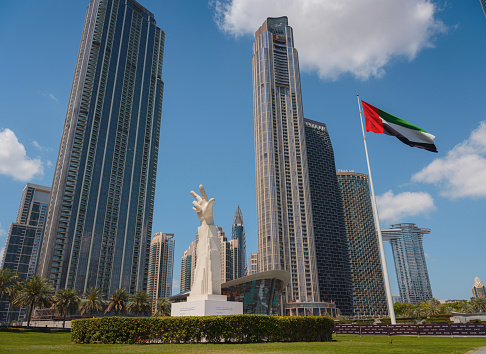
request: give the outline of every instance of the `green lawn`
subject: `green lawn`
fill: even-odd
[[[448,337],[414,337],[398,336],[392,337],[393,343],[389,344],[390,338],[386,336],[376,336],[340,335],[332,342],[320,343],[275,343],[253,344],[172,344],[150,345],[112,345],[92,344],[88,345],[72,344],[70,340],[70,333],[14,332],[0,331],[0,353],[11,353],[32,352],[39,353],[56,352],[117,353],[166,352],[197,352],[214,353],[218,352],[231,353],[271,353],[275,352],[298,353],[318,352],[323,353],[421,353],[465,353],[478,347],[486,345],[486,337],[471,337],[467,338],[459,337],[452,338]]]

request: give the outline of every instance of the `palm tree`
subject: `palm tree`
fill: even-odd
[[[464,302],[461,306],[459,310],[463,313],[472,313],[474,312],[474,308],[472,304],[467,302]]]
[[[97,287],[90,287],[87,292],[83,294],[83,298],[79,304],[79,309],[82,315],[87,311],[89,311],[89,316],[93,318],[93,312],[97,312],[102,311],[106,303],[104,299],[104,295],[101,288]]]
[[[470,303],[475,311],[478,312],[482,312],[486,311],[486,299],[479,298],[473,297],[472,299],[471,297]]]
[[[38,276],[32,276],[32,277],[24,281],[20,284],[18,292],[13,300],[12,305],[16,307],[25,307],[29,306],[29,309],[27,325],[29,327],[33,310],[36,306],[49,307],[52,302],[52,294],[54,291],[54,286],[45,279]]]
[[[136,312],[137,316],[139,316],[141,312],[142,313],[146,313],[151,311],[151,304],[148,294],[143,291],[137,291],[135,294],[130,296],[130,299],[127,305],[127,310],[130,312]]]
[[[124,312],[126,309],[127,303],[129,296],[128,292],[123,288],[122,288],[115,290],[115,291],[111,296],[109,300],[109,304],[106,310],[105,309],[105,313],[109,312],[114,309],[115,313],[115,316],[117,316],[119,311]]]
[[[63,315],[63,328],[65,328],[65,323],[67,314],[71,312],[71,314],[77,310],[80,300],[78,295],[78,291],[73,289],[59,289],[56,293],[53,299],[53,306],[57,311]]]
[[[0,269],[0,300],[6,295],[9,299],[12,299],[17,287],[18,283],[18,277],[16,272],[9,268]]]
[[[160,298],[157,300],[156,311],[153,315],[154,316],[170,316],[171,314],[171,304],[172,304],[167,298],[163,297],[164,298]]]

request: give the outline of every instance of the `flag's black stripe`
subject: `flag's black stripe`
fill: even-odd
[[[425,149],[425,150],[433,152],[438,152],[436,147],[435,144],[416,142],[413,142],[408,139],[396,130],[394,129],[389,125],[385,123],[383,124],[384,132],[384,133],[388,135],[397,137],[398,139],[407,145],[414,147]]]

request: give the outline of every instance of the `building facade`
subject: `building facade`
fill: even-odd
[[[364,174],[351,172],[337,172],[337,178],[340,186],[343,203],[351,266],[353,285],[353,308],[356,316],[384,316],[388,314],[383,273],[379,252],[379,248],[370,195],[368,176]]]
[[[390,241],[392,249],[401,301],[414,304],[431,299],[433,297],[423,247],[423,236],[430,233],[430,229],[419,228],[413,223],[402,223],[398,224],[392,224],[390,230],[382,230],[383,241]]]
[[[240,256],[241,252],[239,244],[239,239],[233,239],[228,241],[224,231],[222,227],[216,226],[220,242],[221,268],[221,281],[222,283],[233,280],[240,277],[241,273],[241,263]]]
[[[480,281],[480,278],[476,277],[475,276],[474,283],[474,284],[471,290],[472,290],[473,297],[478,298],[486,299],[486,288],[484,284]]]
[[[250,275],[258,273],[258,254],[251,254],[249,258],[248,267],[248,275]]]
[[[238,240],[240,254],[238,256],[241,261],[238,267],[241,270],[237,273],[235,273],[235,279],[247,275],[248,271],[246,263],[246,239],[242,213],[240,208],[238,205],[235,215],[232,226],[231,240]]]
[[[174,250],[175,243],[174,234],[171,234],[159,232],[154,235],[151,244],[150,251],[147,292],[152,302],[152,312],[155,312],[157,300],[164,297],[169,298],[172,294],[173,272]]]
[[[353,315],[353,289],[345,219],[340,188],[336,174],[334,154],[329,134],[325,124],[304,118],[308,170],[312,211],[312,215],[316,261],[318,273],[320,301],[333,302],[341,310],[342,314]]]
[[[194,274],[196,262],[197,238],[198,235],[196,233],[196,240],[192,241],[188,249],[185,251],[181,260],[181,269],[180,294],[191,290],[191,286],[194,279]]]
[[[162,104],[163,83],[161,79],[165,33],[157,26],[153,15],[134,0],[91,0],[88,6],[54,177],[45,230],[45,235],[38,265],[38,274],[49,279],[58,288],[74,288],[82,293],[92,286],[100,287],[106,295],[121,287],[132,293],[147,288],[148,263],[153,213]]]
[[[483,9],[484,14],[486,15],[486,0],[480,0],[481,5]]]
[[[0,269],[11,269],[17,272],[18,277],[21,281],[35,275],[39,251],[42,241],[51,188],[29,183],[24,188],[22,194],[16,221],[10,225]],[[8,322],[22,320],[25,315],[25,311],[11,308],[8,301],[0,301],[0,322]]]
[[[283,291],[283,315],[317,315],[321,313],[319,302],[325,314],[326,304],[322,301],[330,301],[331,296],[320,300],[320,294],[312,211],[305,132],[301,93],[298,54],[294,46],[293,31],[288,24],[287,17],[268,18],[255,34],[254,51],[252,60],[253,78],[255,147],[258,241],[258,268],[260,272],[274,270],[286,270],[291,273],[291,281]],[[338,306],[342,305],[344,315],[352,312],[352,296],[350,286],[345,291],[347,299],[338,305],[339,298],[331,298]],[[350,281],[344,280],[337,283],[346,283],[350,285]],[[323,289],[332,287],[326,284]]]

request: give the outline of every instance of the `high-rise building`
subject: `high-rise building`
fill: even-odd
[[[392,224],[390,230],[382,230],[383,241],[390,241],[392,249],[401,301],[413,304],[428,300],[432,298],[432,291],[429,279],[423,246],[423,234],[430,234],[430,229],[419,228],[413,223],[402,223],[398,224]]]
[[[472,290],[473,297],[478,298],[486,299],[486,289],[485,285],[481,282],[479,277],[475,277],[474,282],[474,284],[471,290]]]
[[[240,254],[239,239],[233,239],[228,241],[223,230],[221,226],[217,226],[217,230],[220,241],[221,267],[221,282],[223,283],[239,278],[241,273],[241,265]]]
[[[248,276],[249,275],[250,275],[258,273],[258,255],[256,254],[251,254],[249,258]]]
[[[169,298],[172,294],[173,271],[174,249],[175,242],[173,234],[159,232],[154,235],[150,247],[150,252],[148,278],[147,294],[148,294],[152,302],[152,312],[155,312],[157,300],[162,297]]]
[[[196,233],[196,240],[192,241],[188,249],[185,251],[181,260],[181,269],[180,294],[191,290],[191,286],[194,279],[194,274],[196,262],[197,238],[198,235]]]
[[[336,173],[334,154],[329,134],[325,124],[304,118],[305,132],[305,139],[307,155],[307,165],[309,177],[316,262],[318,273],[320,301],[334,302],[343,314],[349,315],[353,314],[353,289],[350,262],[342,197]]]
[[[480,0],[481,5],[483,9],[484,14],[486,15],[486,0]]]
[[[51,188],[29,183],[23,188],[23,191],[16,221],[10,225],[0,269],[11,269],[17,272],[19,280],[24,280],[34,275],[36,267],[40,246],[42,241]],[[12,309],[7,301],[0,301],[0,322],[4,321],[8,322],[20,320],[24,317],[25,312],[18,309]]]
[[[353,286],[353,308],[356,316],[384,316],[388,314],[383,273],[380,258],[377,234],[375,226],[368,180],[368,176],[364,174],[351,172],[337,172],[337,178],[340,186],[343,203],[350,257]]]
[[[344,225],[340,227],[342,241],[335,244],[345,259],[338,260],[345,268],[335,267],[339,274],[328,275],[325,279],[333,279],[334,284],[322,284],[321,291],[318,273],[320,271],[317,256],[316,243],[321,246],[325,241],[317,240],[314,231],[308,164],[299,71],[298,54],[294,46],[293,31],[285,17],[267,19],[255,34],[253,61],[253,80],[256,176],[258,240],[258,268],[260,272],[281,269],[291,272],[291,281],[283,292],[283,315],[319,315],[327,312],[325,301],[334,301],[345,315],[352,314],[352,299],[349,260],[345,249],[346,241]],[[335,170],[332,178],[336,181]],[[325,293],[330,289],[333,293]]]
[[[106,295],[121,287],[132,293],[138,290],[146,290],[147,284],[148,262],[152,225],[161,117],[163,84],[161,77],[165,33],[156,25],[154,15],[134,0],[91,0],[87,10],[55,172],[46,223],[44,240],[38,264],[38,274],[47,278],[58,288],[74,288],[83,293],[91,286],[99,286]]]
[[[235,279],[247,275],[246,254],[246,243],[245,230],[244,226],[242,213],[240,208],[238,205],[235,215],[232,226],[231,240],[238,240],[239,246],[239,250],[240,254],[238,256],[241,261],[238,268],[242,271],[235,273]]]

